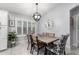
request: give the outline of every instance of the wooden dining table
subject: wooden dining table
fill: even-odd
[[[56,37],[38,37],[38,40],[46,44],[50,44],[49,43],[57,41],[59,39]]]
[[[45,44],[45,50],[44,54],[46,55],[47,53],[46,46],[50,43],[52,43],[60,39],[57,37],[52,37],[42,36],[38,36],[38,40]],[[34,38],[33,36],[33,40],[36,40],[35,36]]]

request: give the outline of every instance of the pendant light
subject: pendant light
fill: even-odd
[[[41,15],[38,11],[38,3],[34,4],[36,5],[36,11],[33,15],[33,19],[38,22],[40,20],[41,16]]]

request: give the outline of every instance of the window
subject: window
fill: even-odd
[[[32,23],[32,33],[35,33],[35,23]]]
[[[25,21],[23,21],[23,34],[27,34],[27,22]]]
[[[35,33],[35,23],[30,21],[24,21],[26,20],[22,21],[24,20],[18,20],[17,23],[17,28],[16,26],[17,30],[17,35],[22,35],[22,36],[27,34],[34,33]]]
[[[28,34],[32,33],[31,32],[31,22],[28,22]]]
[[[20,35],[22,34],[22,22],[21,21],[17,21],[17,34]]]

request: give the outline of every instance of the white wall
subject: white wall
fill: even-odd
[[[70,34],[70,9],[79,4],[61,4],[59,5],[54,9],[53,9],[50,11],[44,16],[42,16],[42,18],[39,23],[39,25],[40,29],[38,30],[40,30],[39,33],[48,32],[46,31],[54,33],[55,33],[57,37],[58,36],[61,36],[63,34],[68,34],[66,33]],[[49,31],[45,28],[45,24],[48,19],[50,19],[54,21],[54,25],[53,29],[52,29]],[[67,49],[70,49],[70,37],[67,42]]]
[[[28,22],[31,22],[31,24],[32,25],[33,22],[34,23],[36,22],[30,17],[26,15],[27,16],[23,15],[22,15],[14,13],[9,13],[9,20],[15,20],[15,26],[13,27],[9,27],[9,32],[16,32],[17,34],[17,21],[21,21],[22,22],[21,29],[22,31],[20,35],[17,35],[19,41],[23,40],[23,38],[24,40],[26,35],[27,34],[28,34],[28,26]],[[27,33],[25,35],[24,33],[23,35],[23,23],[24,21],[27,22],[27,26],[26,24],[27,28]],[[31,31],[32,29],[33,26],[32,26],[31,27]]]
[[[23,21],[25,21],[29,20],[27,16],[27,19],[25,16],[14,13],[9,13],[9,20],[14,20],[15,21],[15,25],[16,26],[12,27],[7,28],[9,29],[9,32],[16,32],[17,34],[17,21],[21,21],[22,23],[22,28],[23,26]],[[24,36],[26,35],[23,35],[23,28],[21,34],[22,35],[17,35],[18,39],[18,41],[20,41],[24,40]]]
[[[21,15],[14,13],[9,13],[9,20],[14,20],[15,22],[15,26],[13,27],[9,27],[9,31],[12,32],[14,31],[17,32],[17,22],[18,20],[23,22],[24,21],[30,20],[28,17]]]

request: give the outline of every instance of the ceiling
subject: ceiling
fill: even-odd
[[[34,14],[36,10],[36,6],[35,3],[0,3],[0,9],[7,10],[7,11],[21,14],[32,16],[33,14],[33,12]],[[43,14],[42,15],[53,9],[55,6],[56,8],[57,3],[39,3],[38,5],[38,9],[39,13]]]

